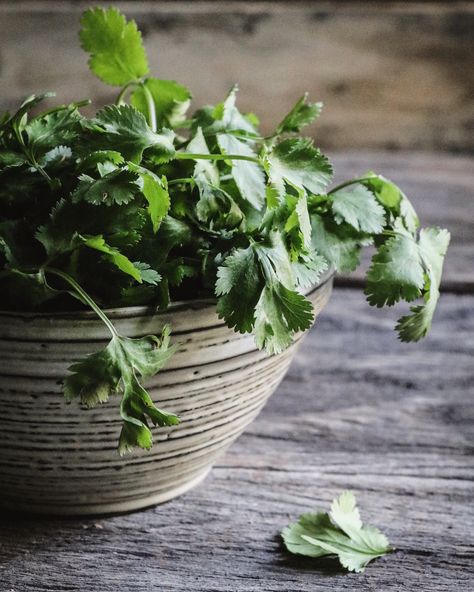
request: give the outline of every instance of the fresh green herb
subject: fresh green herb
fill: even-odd
[[[363,572],[370,561],[393,551],[386,537],[376,528],[362,524],[355,497],[351,491],[345,491],[332,502],[330,513],[321,512],[311,513],[301,515],[297,522],[289,525],[281,532],[286,547],[290,552],[316,558],[327,556],[337,556],[342,566],[350,571]]]
[[[236,106],[237,86],[219,105],[203,107],[188,117],[191,93],[177,82],[150,77],[147,59],[138,28],[115,9],[94,8],[83,13],[80,37],[93,73],[108,84],[120,87],[115,104],[106,106],[90,119],[81,114],[82,101],[39,112],[40,104],[52,94],[28,97],[15,113],[0,116],[0,306],[5,309],[39,310],[90,306],[110,329],[112,340],[104,350],[74,364],[65,385],[67,398],[80,398],[88,406],[96,405],[120,391],[123,425],[119,450],[151,446],[151,434],[147,421],[160,425],[175,425],[177,416],[156,409],[140,381],[156,373],[172,352],[168,335],[132,340],[118,334],[103,309],[116,306],[149,305],[164,309],[172,299],[217,298],[217,312],[235,331],[254,334],[257,346],[275,355],[290,345],[296,332],[310,328],[313,318],[312,306],[303,293],[331,267],[340,272],[357,268],[362,247],[374,244],[377,249],[367,276],[366,291],[370,305],[381,306],[422,298],[424,303],[413,307],[397,324],[401,340],[417,341],[429,330],[439,294],[443,258],[450,240],[447,231],[436,228],[419,229],[419,220],[404,193],[390,181],[372,171],[331,188],[332,166],[311,140],[297,134],[321,114],[322,103],[311,103],[303,95],[267,138],[260,134],[256,115],[241,113]]]

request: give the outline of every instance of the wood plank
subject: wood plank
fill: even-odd
[[[190,87],[195,95],[195,105],[221,101],[231,86],[237,81],[241,88],[239,100],[243,110],[257,111],[265,131],[271,130],[299,96],[308,90],[313,100],[324,100],[326,107],[321,123],[308,129],[325,148],[403,148],[433,150],[472,151],[474,146],[472,133],[474,80],[474,4],[466,2],[198,2],[181,0],[173,2],[114,2],[131,16],[135,16],[143,30],[153,73],[159,77],[176,79]],[[93,78],[88,71],[85,56],[79,46],[77,32],[80,12],[90,5],[90,1],[67,2],[35,1],[0,2],[0,36],[1,40],[0,81],[2,88],[0,108],[11,108],[33,92],[56,90],[60,102],[90,97],[98,104],[114,99],[116,92]]]
[[[370,311],[359,291],[337,290],[325,314],[303,344],[287,378],[260,417],[229,452],[202,486],[173,502],[135,514],[105,519],[58,520],[0,516],[1,590],[20,592],[136,592],[149,591],[238,592],[296,592],[319,591],[450,592],[474,589],[472,530],[474,526],[473,406],[474,296],[444,295],[431,337],[413,347],[398,343],[391,331],[396,311]],[[288,555],[282,550],[278,532],[300,513],[316,506],[326,508],[333,497],[346,487],[356,491],[363,517],[386,532],[398,551],[370,565],[364,575],[342,574],[333,561],[318,563]]]
[[[474,292],[474,201],[473,197],[474,177],[474,161],[468,156],[445,155],[441,154],[352,151],[348,152],[333,153],[331,157],[336,173],[336,182],[362,174],[368,170],[374,170],[398,183],[412,201],[420,217],[423,226],[440,226],[448,229],[452,236],[443,274],[443,289],[462,292]],[[364,274],[370,262],[371,250],[367,249],[363,259],[363,264],[355,273],[339,278],[339,285],[360,285],[363,281]]]

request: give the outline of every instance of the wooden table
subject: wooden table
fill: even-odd
[[[473,258],[474,220],[472,166],[467,158],[448,156],[369,154],[338,154],[333,159],[344,173],[377,167],[406,187],[427,223],[444,223],[453,231],[453,244],[446,275],[445,290],[431,335],[419,345],[401,345],[391,331],[397,312],[370,310],[357,286],[361,276],[343,279],[324,315],[303,344],[289,374],[260,417],[226,455],[201,486],[171,503],[126,516],[78,520],[38,519],[6,515],[0,516],[0,591],[5,592],[179,592],[218,592],[375,591],[455,592],[474,590],[473,548],[474,506],[473,420],[474,280]],[[398,551],[371,564],[364,574],[344,574],[333,561],[318,562],[285,554],[278,532],[301,513],[318,507],[326,509],[332,498],[348,487],[358,496],[362,517],[384,530]]]

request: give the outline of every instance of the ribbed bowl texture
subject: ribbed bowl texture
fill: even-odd
[[[302,335],[298,335],[291,347],[279,355],[271,356],[257,349],[252,336],[236,333],[217,317],[215,303],[211,301],[173,303],[165,313],[158,313],[144,307],[112,309],[107,312],[121,334],[131,337],[160,333],[164,323],[170,323],[172,330],[172,342],[179,345],[178,350],[156,376],[145,384],[157,406],[179,415],[182,421],[177,427],[153,428],[154,446],[150,451],[139,451],[121,457],[116,450],[121,426],[118,395],[111,397],[109,402],[93,409],[82,409],[79,402],[66,403],[62,391],[62,383],[72,362],[105,346],[109,339],[108,329],[90,312],[44,314],[0,312],[0,504],[5,508],[27,512],[70,515],[104,514],[130,511],[167,501],[185,492],[202,480],[215,462],[258,414],[285,375]],[[328,274],[307,294],[317,315],[328,301],[332,285],[332,275]]]

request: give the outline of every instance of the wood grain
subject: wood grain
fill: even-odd
[[[474,526],[473,406],[474,296],[443,295],[432,335],[419,345],[409,346],[398,343],[391,331],[395,316],[394,311],[370,311],[359,291],[338,289],[318,324],[305,341],[285,381],[262,414],[201,486],[173,502],[139,513],[106,519],[80,520],[35,519],[8,515],[0,516],[1,591],[30,592],[136,592],[153,591],[233,592],[382,591],[467,592],[474,587],[472,530]],[[347,487],[357,494],[363,518],[384,530],[398,551],[370,565],[364,575],[342,574],[331,560],[320,563],[288,555],[282,550],[278,532],[301,512],[317,507],[327,508],[332,498]]]
[[[167,2],[143,1],[113,3],[137,19],[143,32],[153,74],[160,77],[176,79],[192,88],[196,106],[221,101],[235,81],[241,86],[239,102],[243,109],[258,112],[264,131],[271,131],[299,96],[308,90],[313,100],[324,100],[326,107],[320,123],[308,129],[325,149],[362,147],[460,151],[473,152],[474,90],[474,5],[469,2],[206,2],[182,1]],[[0,82],[2,89],[0,108],[12,108],[33,92],[56,91],[60,102],[90,97],[97,105],[114,99],[117,91],[97,81],[88,71],[86,57],[79,46],[77,35],[80,12],[91,5],[90,1],[0,1]]]

